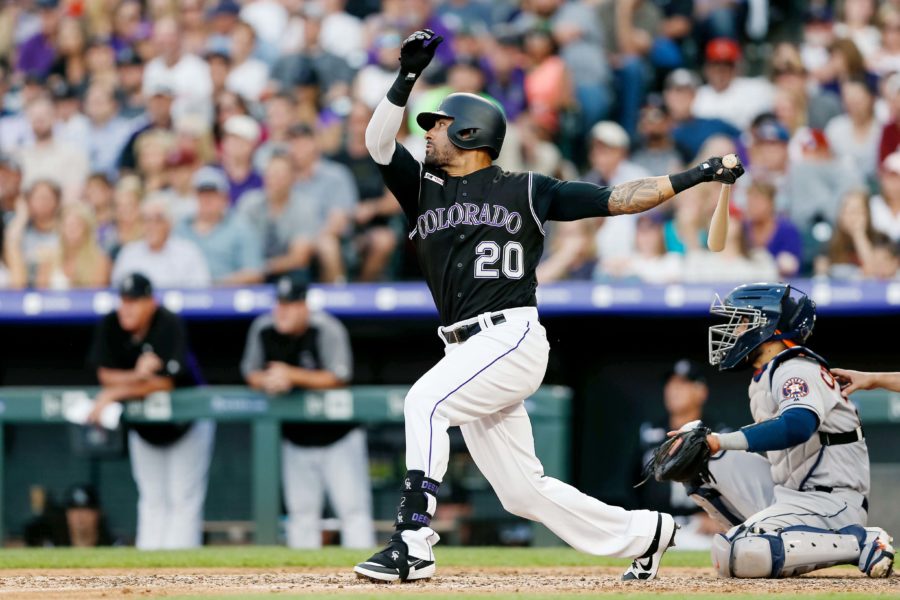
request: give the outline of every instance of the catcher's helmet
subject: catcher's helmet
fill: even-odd
[[[723,302],[717,294],[710,309],[711,314],[728,317],[728,323],[710,326],[709,331],[709,361],[712,366],[718,365],[722,371],[743,365],[752,351],[766,341],[775,340],[789,340],[802,345],[812,333],[815,322],[815,303],[802,292],[782,283],[743,284],[731,291]]]
[[[452,118],[453,122],[448,129],[448,137],[455,146],[468,150],[485,148],[493,159],[497,159],[504,140],[507,124],[505,115],[498,105],[487,99],[471,93],[454,93],[447,96],[441,103],[436,111],[419,113],[416,118],[418,125],[427,131],[432,128],[437,120],[443,118]]]

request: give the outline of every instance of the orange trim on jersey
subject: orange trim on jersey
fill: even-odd
[[[790,340],[786,339],[782,339],[781,342],[784,343],[787,348],[792,348],[798,346],[798,344]],[[779,329],[775,329],[775,334],[779,335],[782,333]]]

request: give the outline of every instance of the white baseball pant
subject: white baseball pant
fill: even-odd
[[[195,548],[202,545],[203,512],[216,425],[211,421],[197,421],[180,439],[168,446],[156,446],[146,441],[135,431],[129,431],[129,443],[132,471],[138,490],[138,519],[136,547],[143,550]]]
[[[325,491],[340,522],[342,546],[350,548],[370,548],[376,545],[372,515],[372,501],[365,430],[359,427],[331,445],[320,447],[302,447],[285,440],[282,444],[282,477],[286,507],[288,512],[287,543],[292,548],[321,548],[322,532],[321,524]]]
[[[431,479],[441,481],[446,471],[449,455],[448,427],[459,426],[474,461],[493,487],[506,510],[519,516],[540,522],[573,547],[591,554],[629,558],[641,555],[648,549],[654,537],[658,519],[656,512],[642,510],[630,511],[605,504],[556,479],[544,476],[543,468],[535,453],[531,425],[523,402],[541,385],[547,367],[549,344],[535,308],[525,307],[501,311],[507,320],[495,326],[487,314],[449,326],[447,330],[478,320],[483,330],[462,344],[447,344],[445,337],[445,357],[416,382],[406,397],[405,414],[408,470],[421,470]]]
[[[772,479],[770,462],[758,454],[739,451],[726,451],[719,459],[710,461],[710,470],[716,481],[703,486],[713,488],[720,493],[726,507],[749,527],[757,526],[769,529],[801,525],[825,529],[840,529],[849,525],[866,525],[867,513],[862,507],[862,495],[851,490],[829,492],[819,491],[798,491],[775,484]]]

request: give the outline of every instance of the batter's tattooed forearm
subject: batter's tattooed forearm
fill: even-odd
[[[666,177],[653,177],[651,178],[639,179],[614,186],[608,201],[608,207],[610,215],[641,213],[654,208],[672,196],[671,185]]]

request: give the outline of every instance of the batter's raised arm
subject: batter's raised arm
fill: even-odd
[[[639,213],[652,209],[680,192],[703,182],[717,181],[726,184],[732,184],[745,172],[740,162],[730,169],[723,166],[721,157],[711,157],[695,167],[683,172],[667,176],[639,179],[614,186],[608,200],[608,210],[610,215]]]
[[[638,179],[610,187],[600,186],[591,183],[574,181],[564,181],[536,174],[532,174],[534,186],[533,200],[536,213],[541,220],[570,221],[587,218],[639,213],[652,209],[682,191],[703,182],[716,181],[732,185],[745,171],[740,163],[730,169],[723,166],[721,158],[712,157],[692,169],[672,175]]]
[[[385,97],[378,105],[366,130],[366,146],[376,163],[387,166],[392,160],[396,144],[396,136],[401,126],[405,107],[416,80],[430,63],[437,48],[443,40],[442,36],[437,36],[432,30],[424,29],[411,34],[401,45],[400,73]]]

